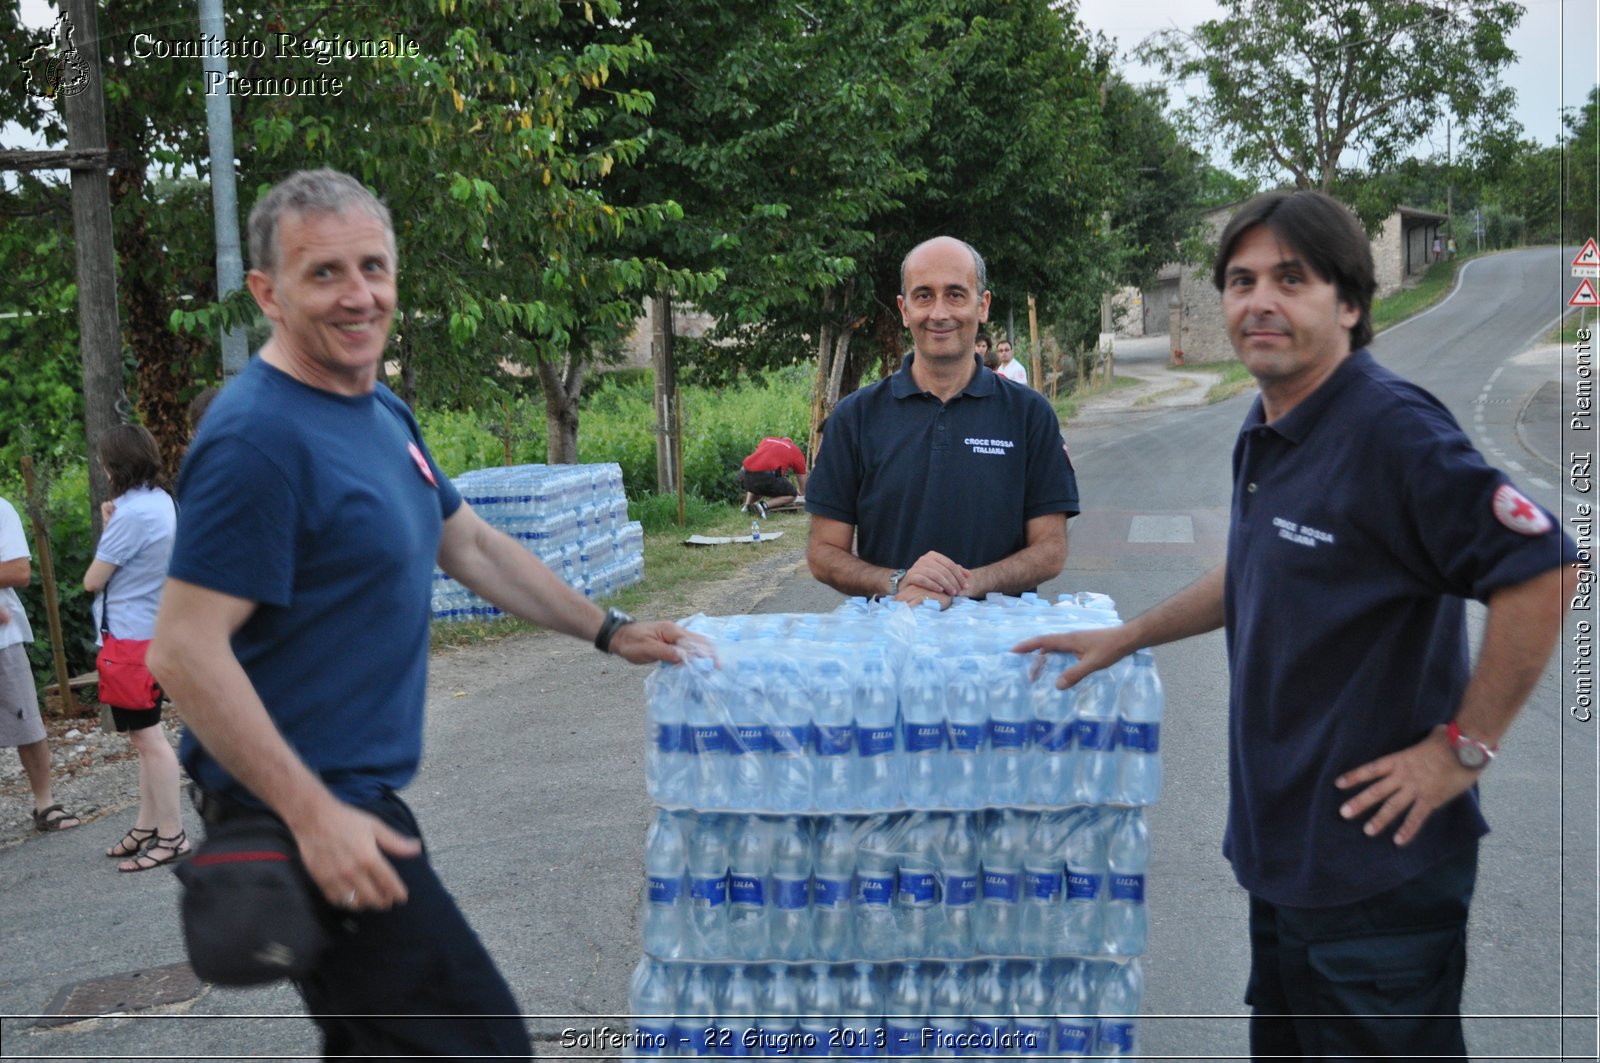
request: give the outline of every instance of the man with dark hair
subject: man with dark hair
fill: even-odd
[[[558,579],[528,551],[478,518],[432,459],[411,411],[377,379],[395,310],[397,257],[387,209],[353,177],[322,169],[294,174],[269,191],[251,212],[251,292],[273,327],[266,345],[208,409],[181,471],[176,541],[147,664],[186,716],[181,759],[203,795],[202,814],[210,824],[270,810],[291,830],[309,876],[340,917],[332,945],[297,987],[323,1033],[325,1055],[369,1058],[530,1057],[531,1047],[513,994],[427,860],[415,818],[397,792],[415,776],[421,757],[433,563],[503,609],[635,663],[676,659],[684,631],[670,623],[637,623],[616,610],[603,611]]]
[[[1250,898],[1252,1053],[1260,1057],[1461,1057],[1465,1052],[1459,1014],[1468,912],[1483,833],[1476,783],[1538,680],[1557,639],[1574,578],[1575,547],[1551,516],[1483,461],[1448,411],[1431,395],[1378,365],[1369,351],[1374,274],[1369,242],[1352,213],[1323,194],[1279,192],[1247,202],[1223,231],[1214,274],[1232,344],[1261,389],[1235,445],[1232,515],[1224,565],[1123,626],[1031,639],[1015,648],[1077,654],[1057,683],[1065,687],[1139,649],[1225,627],[1230,669],[1230,802],[1224,849]],[[1477,667],[1469,663],[1464,612],[1467,597],[1489,603]]]
[[[1053,408],[1037,393],[1003,385],[974,356],[975,335],[991,304],[982,257],[968,243],[940,236],[913,247],[902,263],[899,305],[914,346],[897,373],[842,400],[829,417],[828,443],[818,453],[806,497],[812,521],[807,558],[813,576],[845,594],[887,596],[915,604],[930,597],[946,605],[957,595],[980,598],[992,591],[1020,594],[1059,574],[1066,558],[1066,518],[1078,513],[1077,487]]]
[[[986,368],[993,369],[998,366],[998,357],[993,353],[991,340],[987,333],[980,329],[975,340],[975,354],[979,361],[983,363]]]

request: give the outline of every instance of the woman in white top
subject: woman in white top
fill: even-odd
[[[82,585],[96,596],[96,629],[103,626],[119,639],[151,639],[176,528],[173,497],[161,487],[161,458],[155,439],[140,425],[119,425],[101,435],[96,451],[110,483],[113,500],[103,504],[104,530]],[[153,869],[184,856],[190,849],[181,821],[178,759],[160,724],[160,707],[148,710],[110,709],[118,731],[126,732],[139,758],[140,803],[135,824],[120,841],[107,850],[107,857],[124,858],[117,870],[135,872]]]

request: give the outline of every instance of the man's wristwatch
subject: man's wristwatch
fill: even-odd
[[[893,572],[889,578],[889,587],[887,597],[892,598],[897,594],[900,584],[907,572],[904,567]]]
[[[1493,760],[1496,753],[1496,747],[1492,747],[1463,733],[1455,719],[1448,724],[1447,735],[1453,751],[1458,761],[1462,766],[1472,770],[1482,770]]]
[[[614,608],[608,608],[606,614],[594,640],[594,647],[602,653],[609,653],[609,648],[613,637],[618,629],[627,624],[634,622],[634,618],[628,614]]]

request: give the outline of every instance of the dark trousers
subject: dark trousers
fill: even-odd
[[[385,912],[367,911],[344,916],[342,931],[315,973],[297,985],[310,1013],[323,1033],[325,1058],[532,1058],[531,1043],[511,990],[423,854],[415,859],[392,860],[408,891],[408,902]],[[363,808],[404,834],[421,837],[414,816],[396,794]]]
[[[1478,847],[1476,843],[1397,887],[1360,902],[1329,908],[1293,908],[1250,897],[1252,968],[1245,1002],[1253,1007],[1250,1030],[1253,1059],[1372,1060],[1405,1057],[1415,1060],[1465,1059],[1466,1054],[1459,1012],[1466,961],[1466,924],[1476,877]]]

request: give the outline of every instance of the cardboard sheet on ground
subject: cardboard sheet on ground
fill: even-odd
[[[762,531],[759,541],[749,535],[725,537],[694,535],[684,540],[684,545],[695,546],[715,546],[736,543],[751,543],[762,541],[775,540],[784,534],[780,531]]]

